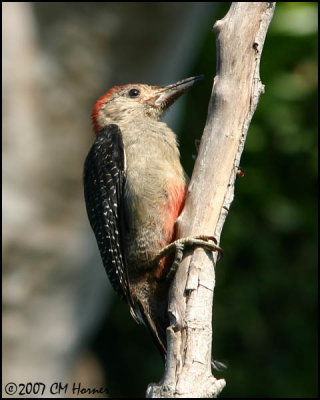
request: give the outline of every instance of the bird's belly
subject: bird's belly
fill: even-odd
[[[153,259],[159,252],[163,248],[175,239],[176,229],[176,221],[181,212],[184,205],[186,190],[186,184],[184,178],[172,175],[167,178],[164,182],[150,183],[144,186],[140,183],[140,190],[130,194],[130,186],[127,187],[127,202],[126,209],[128,233],[125,248],[128,267],[130,270],[143,271],[150,268]],[[155,268],[158,275],[172,263],[171,257],[164,257]],[[135,188],[139,187],[135,184]]]

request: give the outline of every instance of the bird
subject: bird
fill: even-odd
[[[99,98],[95,104],[91,115],[95,140],[85,160],[83,177],[85,201],[88,217],[97,242],[103,263],[112,286],[119,296],[128,304],[131,314],[136,321],[147,326],[164,360],[167,352],[166,330],[169,325],[168,306],[168,296],[172,275],[183,255],[183,249],[189,246],[200,246],[212,251],[222,251],[213,237],[209,236],[177,239],[177,220],[183,208],[187,192],[188,178],[181,164],[177,136],[161,118],[166,110],[184,93],[204,77],[194,76],[166,86],[153,86],[145,84],[127,84],[120,86],[115,86]]]

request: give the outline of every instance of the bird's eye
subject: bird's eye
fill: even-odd
[[[129,97],[138,97],[140,94],[140,90],[139,90],[135,88],[131,89],[128,93]]]

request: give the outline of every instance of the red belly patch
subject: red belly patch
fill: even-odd
[[[165,207],[165,212],[166,216],[164,222],[162,230],[163,234],[163,239],[162,247],[166,246],[175,240],[176,232],[176,221],[181,213],[184,206],[185,199],[187,188],[184,183],[175,184],[177,183],[173,182],[168,186],[168,201]],[[159,264],[154,272],[156,278],[160,278],[165,271],[170,267],[174,259],[174,254],[164,257],[160,260]]]

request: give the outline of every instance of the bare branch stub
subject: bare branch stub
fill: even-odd
[[[217,63],[211,99],[209,104],[207,120],[189,187],[184,209],[178,221],[178,237],[191,237],[199,235],[214,235],[219,241],[223,225],[234,196],[234,184],[249,125],[264,87],[261,83],[259,72],[260,60],[266,33],[274,12],[275,2],[233,2],[225,17],[214,24],[217,43]],[[149,384],[146,397],[217,397],[225,385],[225,379],[216,380],[211,371],[212,314],[213,294],[215,282],[215,273],[216,253],[209,253],[201,249],[196,249],[192,252],[188,251],[180,264],[172,284],[169,301],[169,312],[171,327],[167,329],[168,351],[165,373],[160,384]]]

